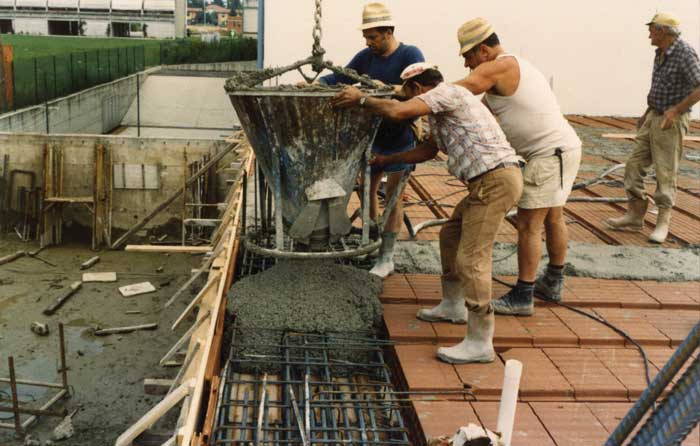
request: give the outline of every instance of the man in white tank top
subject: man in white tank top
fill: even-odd
[[[563,268],[565,261],[568,235],[563,209],[577,174],[581,157],[581,141],[562,114],[557,100],[544,76],[528,61],[504,51],[492,26],[481,17],[465,23],[458,31],[460,54],[471,71],[469,76],[456,83],[476,94],[485,93],[483,100],[497,117],[502,128],[512,146],[527,162],[523,170],[524,189],[518,205],[518,263],[519,271],[517,284],[509,293],[492,302],[495,313],[528,316],[534,313],[533,292],[553,300],[560,300],[563,286]],[[544,226],[549,263],[543,275],[535,280],[542,249],[541,234]]]

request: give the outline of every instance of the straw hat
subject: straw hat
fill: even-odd
[[[483,18],[475,18],[465,23],[459,28],[457,37],[461,48],[459,54],[461,56],[488,38],[492,34],[495,32],[493,27]]]
[[[410,65],[405,68],[399,77],[404,81],[419,75],[426,71],[430,69],[438,69],[437,65],[432,64],[424,62],[418,62]]]
[[[669,26],[673,27],[677,27],[680,25],[680,21],[674,16],[668,13],[661,12],[654,15],[650,22],[646,23],[647,26],[652,24]]]
[[[363,30],[380,27],[394,27],[395,25],[390,12],[388,8],[383,3],[374,2],[366,5],[363,10],[362,19],[362,24],[359,30]]]

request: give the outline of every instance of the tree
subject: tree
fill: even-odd
[[[229,0],[229,4],[230,10],[232,15],[238,15],[238,12],[242,9],[241,0]]]

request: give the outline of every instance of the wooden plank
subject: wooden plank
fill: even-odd
[[[44,310],[43,314],[47,315],[51,315],[55,313],[67,300],[81,288],[83,282],[77,281],[73,282],[68,290],[56,300],[56,302],[51,305]]]
[[[138,283],[119,287],[119,292],[125,297],[129,297],[137,295],[155,292],[156,288],[149,282],[142,282]]]
[[[82,278],[82,282],[86,283],[87,282],[117,282],[117,276],[116,272],[93,272],[91,273],[83,273]]]
[[[191,392],[193,383],[189,381],[181,385],[155,406],[133,425],[118,437],[114,446],[130,446],[135,438],[155,424],[161,417],[177,404]]]
[[[99,262],[100,258],[99,256],[95,256],[82,263],[80,269],[83,270],[88,269],[93,266],[97,263]]]
[[[95,199],[91,196],[83,196],[79,197],[53,197],[45,198],[44,201],[48,203],[93,203]]]
[[[151,395],[166,395],[174,380],[169,379],[158,379],[146,378],[143,383],[144,389],[144,393]]]
[[[192,246],[170,245],[127,245],[125,249],[126,251],[135,252],[167,253],[204,253],[211,252],[213,248],[210,246]]]
[[[137,325],[131,326],[119,327],[97,330],[94,333],[95,336],[103,336],[112,334],[129,333],[134,331],[147,330],[152,330],[157,329],[158,325],[157,323],[151,323],[147,324]]]
[[[636,134],[626,133],[605,133],[601,136],[605,138],[618,139],[632,139],[636,138]],[[700,142],[700,136],[684,136],[684,141]]]

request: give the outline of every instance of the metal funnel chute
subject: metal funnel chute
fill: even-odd
[[[272,184],[273,192],[280,194],[283,223],[287,234],[298,242],[309,244],[312,240],[333,241],[349,233],[351,225],[346,209],[367,150],[373,141],[380,119],[359,108],[341,110],[332,108],[329,100],[338,90],[313,88],[310,92],[266,89],[241,91],[229,91],[230,98],[253,149],[262,171]]]

